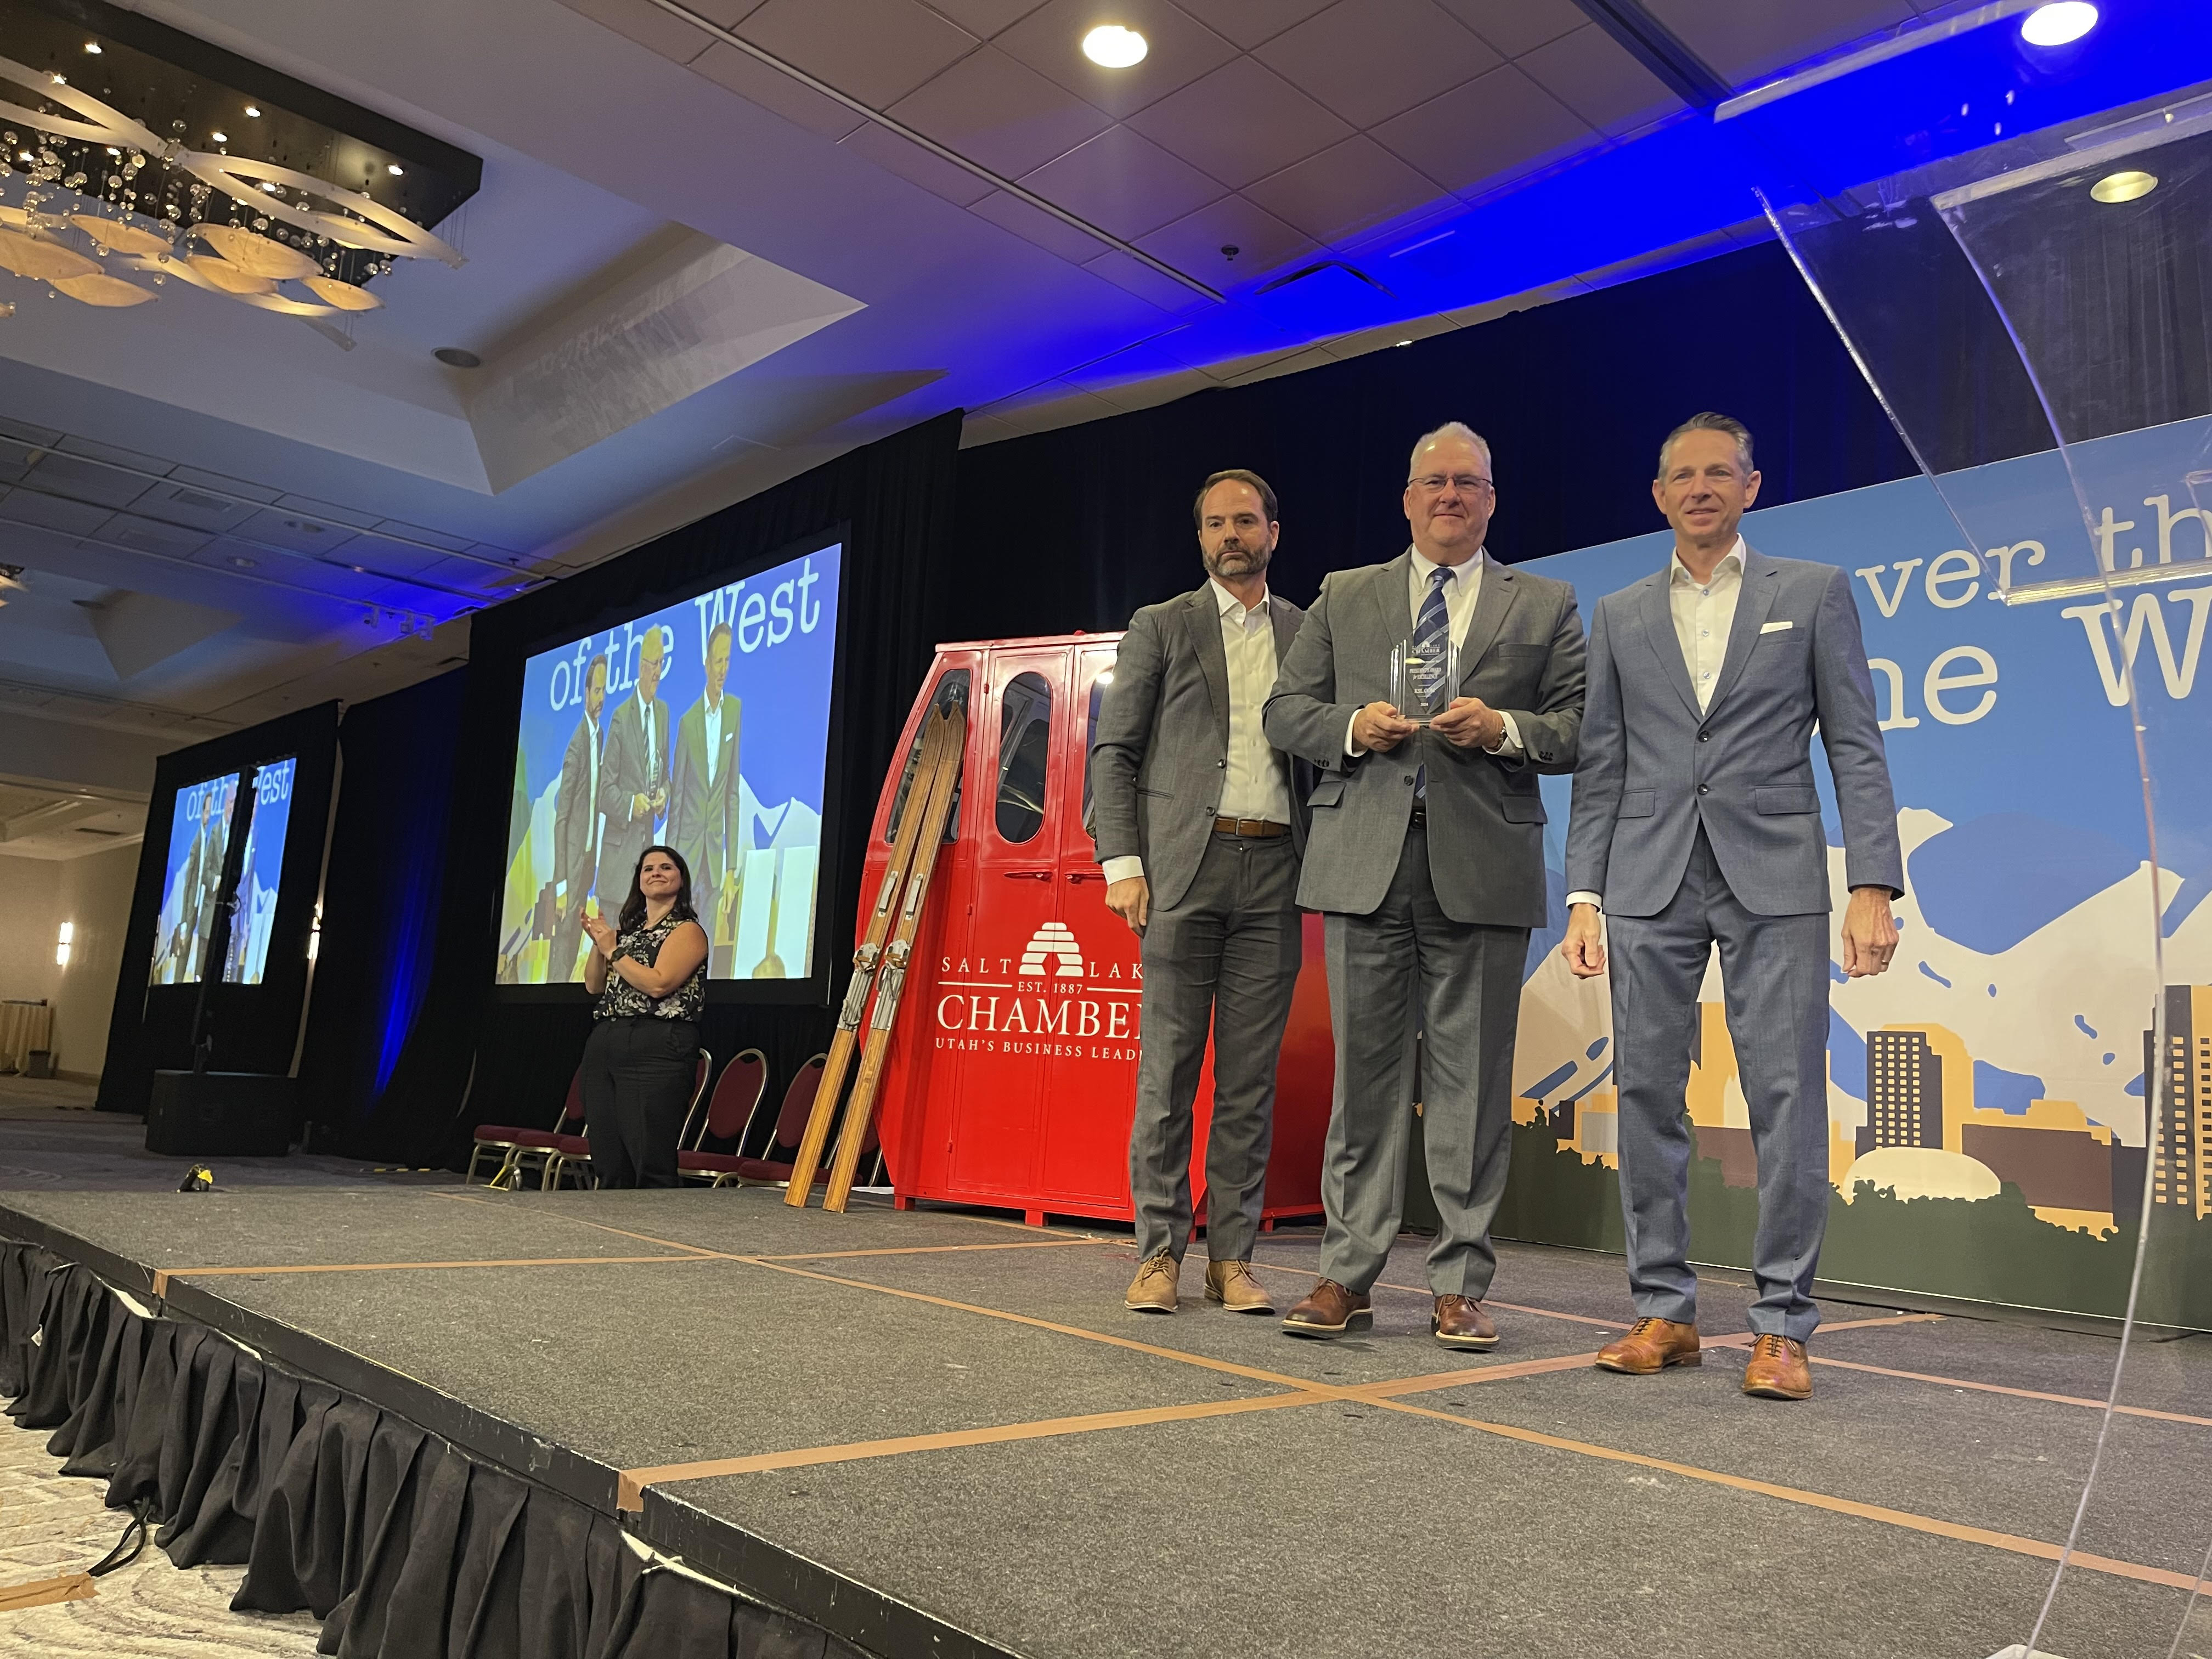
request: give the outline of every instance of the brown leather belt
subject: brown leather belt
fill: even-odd
[[[1289,825],[1263,820],[1246,819],[1218,817],[1214,821],[1214,830],[1217,834],[1264,839],[1282,837],[1290,835]]]

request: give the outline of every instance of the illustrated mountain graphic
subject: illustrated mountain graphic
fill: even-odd
[[[1027,945],[1018,970],[1020,976],[1031,977],[1044,975],[1048,959],[1056,959],[1055,976],[1080,978],[1083,974],[1083,959],[1077,939],[1066,925],[1057,921],[1043,923]]]

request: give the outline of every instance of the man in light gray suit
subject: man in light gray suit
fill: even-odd
[[[1589,695],[1567,848],[1570,919],[1562,953],[1578,977],[1604,973],[1608,962],[1600,907],[1610,920],[1620,1181],[1635,1326],[1598,1356],[1601,1368],[1637,1376],[1699,1362],[1695,1275],[1688,1265],[1686,1087],[1700,984],[1717,945],[1736,1064],[1758,1158],[1759,1217],[1753,1249],[1755,1341],[1742,1389],[1762,1398],[1804,1399],[1812,1390],[1805,1345],[1820,1320],[1811,1293],[1829,1204],[1826,1044],[1830,980],[1828,860],[1809,745],[1816,723],[1835,785],[1851,896],[1841,927],[1843,968],[1852,977],[1883,972],[1898,942],[1890,902],[1904,884],[1894,805],[1857,611],[1844,570],[1822,563],[1768,558],[1745,545],[1737,526],[1759,492],[1749,432],[1729,417],[1706,412],[1679,427],[1662,445],[1653,498],[1675,532],[1668,568],[1599,602],[1589,641]]]
[[[592,657],[585,671],[584,714],[565,751],[556,803],[554,876],[562,884],[558,920],[552,941],[550,977],[557,983],[579,981],[585,904],[596,883],[601,845],[600,778],[605,746],[602,720],[609,665],[604,653]]]
[[[1132,1311],[1172,1314],[1193,1218],[1189,1178],[1194,1102],[1212,1022],[1214,1039],[1214,1103],[1206,1153],[1208,1256],[1205,1296],[1236,1312],[1273,1314],[1273,1303],[1248,1266],[1261,1223],[1279,1050],[1301,960],[1301,921],[1294,902],[1303,827],[1291,765],[1262,731],[1262,707],[1304,613],[1267,588],[1266,572],[1279,536],[1275,495],[1255,473],[1237,469],[1208,477],[1193,507],[1207,581],[1194,591],[1136,611],[1121,643],[1094,738],[1095,847],[1108,884],[1106,903],[1142,936],[1142,1039],[1130,1149],[1131,1194],[1140,1267],[1124,1299]]]
[[[1496,496],[1487,442],[1455,422],[1425,435],[1414,448],[1403,501],[1413,545],[1386,564],[1333,573],[1307,617],[1267,706],[1266,729],[1275,744],[1327,769],[1315,790],[1298,902],[1323,913],[1337,1077],[1323,1170],[1324,1231],[1319,1283],[1284,1321],[1291,1335],[1332,1338],[1371,1318],[1368,1294],[1397,1236],[1413,1101],[1408,1057],[1415,1029],[1424,1033],[1422,1118],[1430,1183],[1441,1224],[1428,1259],[1434,1337],[1449,1348],[1493,1347],[1498,1332],[1482,1305],[1495,1268],[1488,1229],[1506,1182],[1513,1053],[1529,932],[1547,915],[1538,775],[1572,769],[1582,717],[1584,640],[1570,585],[1492,563],[1483,547]],[[1389,699],[1391,653],[1410,641],[1433,670],[1416,688],[1436,715],[1423,727]],[[1446,680],[1447,640],[1458,644],[1458,679]]]
[[[738,699],[724,695],[732,641],[729,623],[716,623],[708,635],[704,664],[705,684],[701,698],[681,718],[674,746],[667,837],[690,866],[696,904],[712,941],[727,932],[727,912],[733,892],[730,860],[740,813],[737,785],[741,713]],[[728,976],[732,945],[720,943],[710,947],[710,976]]]
[[[606,818],[599,869],[601,912],[617,913],[625,902],[640,858],[655,841],[654,822],[666,813],[671,767],[669,708],[657,695],[667,647],[663,630],[658,624],[648,629],[641,645],[634,695],[619,706],[611,718],[600,783],[600,806]]]

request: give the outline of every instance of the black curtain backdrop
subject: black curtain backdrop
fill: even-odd
[[[326,889],[323,966],[303,1073],[313,1072],[337,1145],[353,1154],[414,1164],[459,1163],[475,1121],[551,1122],[588,1036],[588,1000],[526,1001],[495,994],[495,927],[509,821],[523,662],[532,652],[689,594],[789,544],[843,527],[843,621],[833,744],[842,761],[829,781],[822,893],[836,939],[850,941],[867,823],[898,732],[931,658],[955,561],[951,543],[960,416],[954,412],[877,442],[600,566],[477,616],[466,672],[356,709],[347,721],[348,786]],[[835,1006],[708,1004],[702,1036],[719,1065],[748,1046],[764,1050],[777,1095],[808,1056],[827,1046]]]
[[[1663,528],[1648,491],[1661,440],[1680,420],[1708,408],[1735,415],[1754,431],[1764,506],[1826,495],[1910,475],[1913,463],[1784,250],[1772,243],[1357,359],[1238,388],[1208,391],[1151,410],[970,450],[963,454],[957,541],[963,589],[958,637],[988,638],[1122,628],[1132,611],[1203,580],[1189,507],[1207,474],[1238,465],[1257,471],[1279,494],[1283,532],[1270,580],[1288,599],[1310,605],[1328,570],[1395,557],[1408,540],[1400,501],[1412,445],[1421,434],[1452,419],[1467,422],[1492,442],[1499,498],[1488,548],[1508,563]]]

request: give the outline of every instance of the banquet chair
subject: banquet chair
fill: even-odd
[[[800,1067],[786,1092],[767,1142],[761,1146],[757,1156],[744,1155],[745,1136],[731,1154],[695,1153],[691,1171],[701,1178],[711,1178],[712,1185],[772,1185],[787,1182],[792,1172],[792,1158],[805,1132],[826,1065],[826,1054],[817,1054]],[[826,1158],[817,1177],[817,1182],[827,1182],[829,1167]],[[788,1149],[781,1158],[775,1156],[779,1148]]]
[[[584,1123],[580,1066],[571,1081],[562,1108],[553,1124],[544,1130],[509,1125],[480,1124],[473,1130],[474,1146],[464,1183],[473,1182],[481,1158],[489,1151],[500,1153],[500,1161],[487,1185],[495,1188],[518,1187],[526,1160],[535,1158],[543,1163],[552,1152],[562,1131],[580,1131]]]
[[[704,1119],[687,1127],[678,1155],[679,1182],[692,1180],[714,1182],[719,1173],[733,1162],[733,1154],[742,1152],[764,1097],[769,1072],[764,1054],[757,1048],[743,1051],[726,1066],[714,1088]],[[731,1155],[705,1152],[699,1146],[707,1136],[733,1143]]]

